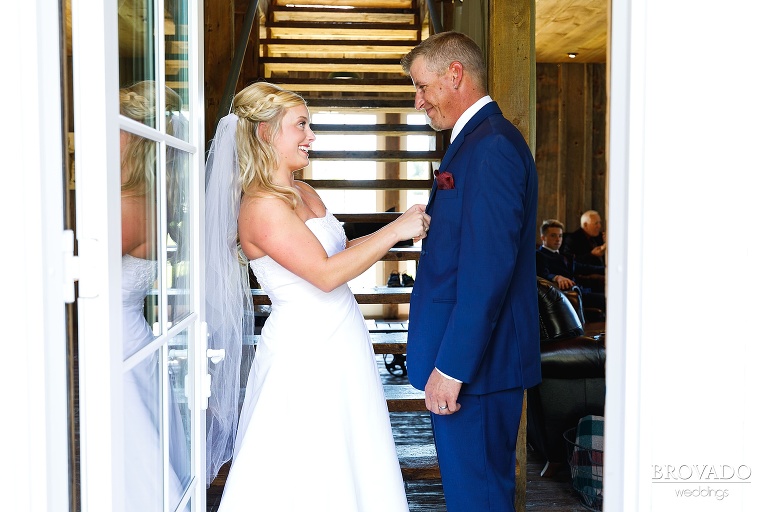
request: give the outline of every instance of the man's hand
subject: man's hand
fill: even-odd
[[[606,252],[607,246],[605,243],[601,245],[596,247],[591,250],[591,254],[598,257],[603,256]]]
[[[441,374],[437,369],[433,369],[431,374],[425,387],[425,404],[428,410],[437,415],[448,415],[458,411],[461,407],[457,400],[462,384],[462,383],[448,378]]]
[[[554,281],[558,286],[560,290],[567,290],[571,288],[575,285],[574,281],[563,276],[558,275],[554,277]]]

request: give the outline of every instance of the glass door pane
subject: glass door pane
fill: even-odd
[[[166,85],[177,93],[181,101],[182,110],[189,111],[189,94],[190,90],[189,83],[189,7],[186,0],[165,0],[163,30],[165,37],[164,64]],[[187,129],[182,133],[176,133],[175,136],[185,141],[189,141]]]
[[[193,212],[190,171],[194,147],[190,146],[186,45],[186,1],[167,5],[149,0],[129,0],[118,4],[120,94],[121,208],[123,243],[123,305],[125,476],[126,509],[145,512],[175,510],[180,502],[190,499],[184,492],[192,481],[192,440],[190,390],[194,375],[188,371],[190,326],[194,319],[191,299],[193,292],[191,256],[192,236],[190,216]],[[167,73],[175,75],[173,82],[166,82]],[[174,43],[173,48],[166,48],[166,43]]]

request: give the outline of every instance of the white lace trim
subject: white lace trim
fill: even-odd
[[[139,258],[127,254],[123,255],[122,264],[126,273],[135,277],[132,284],[134,289],[139,290],[146,290],[151,288],[157,277],[157,265],[156,261]]]
[[[346,236],[341,222],[339,222],[337,218],[327,210],[325,217],[320,217],[309,219],[308,218],[307,223],[311,221],[318,221],[325,226],[333,230],[338,235],[346,241]]]

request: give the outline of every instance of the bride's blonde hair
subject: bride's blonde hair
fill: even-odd
[[[155,181],[155,167],[157,155],[156,143],[142,137],[127,132],[128,138],[125,149],[121,153],[121,168],[122,180],[121,189],[124,195],[145,195],[152,191]],[[155,82],[147,80],[120,89],[120,114],[153,127],[155,122],[156,113],[155,90]],[[170,113],[181,110],[181,99],[177,93],[171,89],[166,87],[165,93],[166,113],[164,117],[168,133],[173,133]]]
[[[276,135],[280,132],[282,120],[288,109],[306,104],[305,100],[297,94],[266,82],[257,82],[245,88],[234,97],[232,112],[238,116],[236,139],[240,177],[244,193],[252,193],[255,188],[259,194],[275,196],[285,201],[294,208],[300,203],[300,196],[296,190],[275,184],[273,180],[273,173],[277,169],[279,160],[272,144]],[[263,140],[258,129],[260,122],[266,126],[265,135]]]

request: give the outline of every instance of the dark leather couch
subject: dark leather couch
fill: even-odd
[[[542,455],[547,462],[541,476],[552,475],[566,460],[566,446],[562,434],[568,429],[576,426],[580,418],[590,414],[603,415],[605,399],[605,334],[584,335],[584,319],[579,293],[563,293],[552,283],[540,277],[538,285],[542,366],[542,384],[528,390],[528,441],[534,450]]]

